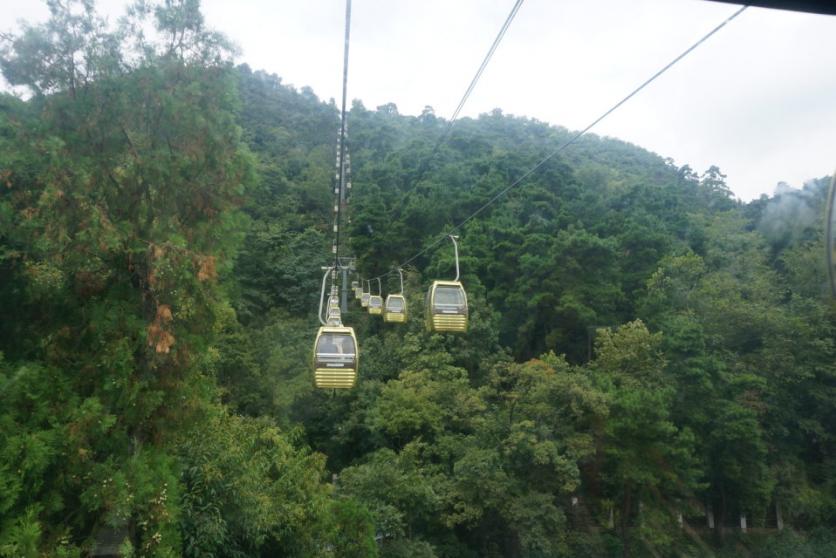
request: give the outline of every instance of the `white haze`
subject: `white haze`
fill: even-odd
[[[760,218],[759,227],[766,236],[774,240],[787,236],[797,241],[810,229],[815,229],[822,225],[822,209],[829,184],[827,180],[817,181],[810,181],[800,189],[792,187],[785,183],[778,183],[774,195],[767,203]]]
[[[772,193],[778,181],[800,186],[808,179],[832,173],[836,160],[836,17],[751,8],[593,131],[620,138],[702,171],[714,163],[722,169],[733,192],[744,201]],[[506,113],[530,117],[578,130],[738,8],[730,5],[699,0],[526,0],[462,115],[471,117],[498,107]],[[403,114],[418,114],[428,104],[442,117],[449,117],[512,5],[514,0],[353,0],[353,11],[349,94],[371,108],[393,101]],[[203,0],[207,24],[226,33],[243,48],[239,62],[280,75],[285,83],[311,87],[323,99],[340,97],[344,0]],[[46,7],[33,0],[0,0],[0,30],[14,29],[16,20],[43,21]],[[101,11],[114,19],[123,11],[126,0],[99,0]]]

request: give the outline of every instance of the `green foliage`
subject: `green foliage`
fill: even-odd
[[[613,332],[601,330],[596,347],[597,357],[592,366],[596,377],[609,397],[609,416],[602,434],[603,479],[607,496],[621,504],[617,511],[618,531],[625,549],[640,544],[665,553],[670,552],[676,537],[674,513],[681,513],[686,501],[698,487],[699,469],[694,450],[694,436],[689,430],[678,428],[671,420],[674,392],[664,373],[665,364],[660,351],[661,335],[650,333],[640,321],[626,324]]]
[[[178,444],[183,490],[180,525],[183,538],[183,556],[205,556],[220,555],[234,557],[277,553],[284,556],[307,556],[314,553],[323,537],[324,519],[328,514],[328,490],[322,482],[324,460],[322,456],[295,448],[288,437],[266,421],[228,415],[222,410],[212,409],[194,432],[186,432]]]
[[[143,556],[172,556],[203,551],[190,536],[197,531],[203,544],[235,554],[234,539],[246,550],[273,545],[304,553],[305,537],[292,535],[301,522],[317,515],[307,507],[322,493],[321,460],[297,455],[280,432],[239,425],[219,405],[213,375],[222,360],[216,334],[237,322],[219,280],[231,269],[234,251],[242,238],[241,198],[254,180],[253,158],[240,140],[234,77],[225,40],[203,27],[197,1],[137,4],[118,29],[111,30],[95,14],[91,2],[49,3],[52,18],[43,26],[29,27],[4,45],[0,66],[10,83],[28,87],[34,96],[26,104],[4,96],[0,113],[4,188],[0,194],[3,308],[14,320],[4,320],[2,344],[0,467],[2,555],[90,553],[108,530],[127,533],[122,545]],[[234,500],[240,505],[218,526],[194,511],[194,501],[209,502],[208,509]],[[253,466],[244,470],[201,453],[219,448]],[[209,468],[235,475],[237,483],[211,485]],[[265,485],[284,497],[262,506]],[[302,471],[292,483],[280,473],[295,466]],[[156,20],[157,40],[141,31]],[[239,445],[218,436],[214,429],[226,429]],[[306,496],[297,499],[285,492],[291,487]],[[207,496],[196,484],[218,491]],[[205,443],[196,448],[183,440]]]
[[[374,527],[370,513],[359,503],[350,499],[337,499],[331,504],[333,528],[332,542],[330,548],[335,556],[350,558],[375,558],[379,555],[375,539]]]

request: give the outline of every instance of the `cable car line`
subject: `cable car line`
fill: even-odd
[[[450,118],[447,126],[444,131],[437,139],[430,154],[422,163],[419,167],[418,175],[413,181],[411,186],[403,192],[402,196],[404,196],[418,184],[428,169],[429,163],[433,160],[441,146],[447,139],[460,113],[483,73],[513,20],[520,8],[524,0],[516,0],[515,3],[479,67],[467,88],[454,112]]]
[[[343,71],[342,88],[342,104],[340,128],[339,143],[339,161],[337,210],[336,214],[335,233],[334,270],[339,269],[340,222],[342,205],[345,201],[345,193],[346,145],[346,120],[347,86],[349,53],[350,33],[351,0],[346,0]]]
[[[449,134],[454,124],[465,104],[491,59],[498,46],[522,4],[524,0],[517,0],[494,41],[469,85],[452,116],[445,131],[436,143],[434,153]]]
[[[648,78],[640,85],[594,120],[588,125],[554,150],[509,185],[502,189],[462,221],[448,230],[434,241],[409,258],[378,277],[384,277],[394,273],[395,269],[404,267],[444,241],[450,235],[458,230],[502,197],[509,191],[520,184],[554,157],[573,144],[598,124],[692,52],[746,10],[748,6],[744,5],[729,16],[663,67]]]

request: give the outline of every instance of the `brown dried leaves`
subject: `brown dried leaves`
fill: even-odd
[[[213,256],[199,256],[197,259],[198,271],[197,276],[198,280],[202,282],[215,279],[217,277],[216,262],[216,258]]]
[[[155,348],[156,353],[168,354],[176,339],[170,332],[165,329],[167,324],[171,322],[173,318],[170,306],[165,304],[160,304],[157,308],[155,320],[148,326],[147,333],[148,345]]]

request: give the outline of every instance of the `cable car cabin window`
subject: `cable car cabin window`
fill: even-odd
[[[398,312],[402,311],[404,307],[404,301],[400,298],[393,298],[388,301],[386,309],[389,311],[393,311]]]
[[[337,368],[347,367],[352,369],[356,355],[356,349],[354,341],[351,335],[347,334],[325,333],[319,338],[316,348],[316,367]]]
[[[449,286],[440,286],[436,288],[434,296],[434,307],[441,311],[448,309],[463,309],[465,304],[464,295],[461,288]]]

